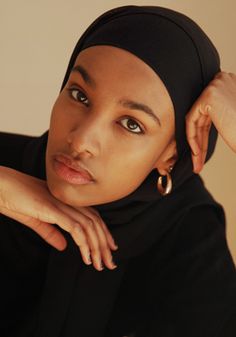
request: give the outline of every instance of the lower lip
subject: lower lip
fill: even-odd
[[[53,163],[53,167],[57,175],[64,180],[72,184],[80,185],[83,184],[90,184],[94,182],[94,181],[87,178],[78,172],[68,167],[64,164],[56,160],[54,160]]]

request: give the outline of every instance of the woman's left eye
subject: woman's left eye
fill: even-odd
[[[129,131],[133,133],[135,133],[139,134],[144,133],[142,129],[138,123],[133,119],[127,117],[122,120],[121,119],[121,124]]]
[[[89,103],[88,100],[87,96],[80,90],[76,88],[69,88],[68,90],[70,94],[70,95],[73,99],[86,105],[87,107]]]

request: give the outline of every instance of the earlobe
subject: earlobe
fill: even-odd
[[[171,172],[174,166],[174,163],[170,163],[168,164],[164,167],[158,168],[157,166],[157,169],[160,175],[164,176],[165,175],[166,175]]]
[[[168,147],[164,153],[161,156],[156,163],[154,169],[155,167],[158,171],[160,175],[167,175],[167,173],[170,173],[171,168],[173,168],[178,158],[176,144],[175,139]]]

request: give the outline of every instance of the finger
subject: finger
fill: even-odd
[[[108,242],[106,234],[103,227],[102,227],[100,219],[99,218],[99,223],[96,218],[94,221],[94,226],[97,233],[97,237],[98,237],[101,255],[103,261],[106,266],[110,269],[115,269],[117,266],[114,264],[113,259]]]
[[[110,249],[115,249],[119,248],[115,245],[114,246],[114,241],[106,226],[97,211],[90,207],[89,209],[87,206],[85,210],[83,210],[93,222],[95,230],[96,230],[97,236],[99,242],[101,257],[105,265],[110,269],[115,269],[117,266],[114,264],[112,255]],[[109,241],[109,239],[112,246],[111,248],[109,242]]]
[[[68,220],[68,216],[65,216],[62,212],[59,225],[70,233],[75,242],[79,247],[82,257],[83,261],[87,264],[91,264],[91,257],[94,266],[98,271],[102,270],[101,256],[100,251],[98,239],[95,231],[93,227],[92,220],[83,214],[65,205],[59,207],[66,209],[68,213],[69,211],[71,219],[70,217]],[[63,221],[63,217],[66,220],[66,226]]]
[[[89,265],[92,264],[90,249],[86,234],[81,225],[80,224],[76,224],[74,227],[72,232],[70,233],[73,239],[79,248],[80,250],[81,256],[85,264]]]
[[[205,125],[203,127],[202,145],[202,154],[203,152],[202,159],[202,168],[205,162],[208,149],[209,137],[210,130],[212,123],[210,117],[208,116],[205,121]]]
[[[85,215],[82,216],[80,224],[86,234],[86,236],[90,249],[90,251],[94,267],[98,270],[100,271],[104,269],[102,262],[102,258],[101,254],[99,241],[95,227],[93,221]]]
[[[198,173],[201,171],[204,165],[207,153],[209,137],[209,133],[211,124],[211,120],[209,116],[203,115],[199,118],[199,119],[197,123],[197,140],[200,150],[200,152],[198,156],[198,160],[194,162],[194,171]]]
[[[63,204],[60,205],[55,202],[50,206],[49,210],[48,207],[44,209],[42,208],[37,218],[42,219],[43,216],[43,220],[47,219],[46,221],[50,223],[55,223],[64,230],[70,233],[72,232],[76,223],[76,219],[75,219],[65,212],[63,210]]]
[[[40,220],[31,218],[33,219],[30,222],[30,226],[28,226],[32,229],[48,243],[60,251],[65,249],[67,245],[66,239],[64,237],[60,231],[54,226],[45,222],[40,221]]]
[[[201,165],[201,148],[199,142],[199,135],[197,125],[197,120],[191,118],[186,120],[186,131],[188,142],[190,146],[192,154],[193,169],[196,174],[198,171],[198,169]]]
[[[101,222],[100,223],[104,231],[110,248],[114,250],[117,250],[118,248],[117,244],[116,244],[112,235],[108,229],[106,225],[100,215],[98,211],[95,209],[91,207],[87,207],[84,211],[87,216],[90,217],[91,214],[92,213],[95,217],[93,217],[93,221]],[[89,213],[90,211],[91,213]]]
[[[199,106],[195,107],[195,105],[193,105],[193,106],[189,112],[186,116],[186,132],[188,141],[192,151],[197,156],[200,150],[200,149],[198,145],[197,138],[197,122],[201,115],[200,116]]]
[[[1,212],[5,215],[21,223],[30,228],[38,234],[43,239],[49,244],[58,250],[64,250],[66,247],[67,243],[62,233],[51,224],[47,223],[26,215],[10,210],[6,208],[1,208]]]
[[[109,245],[111,249],[116,250],[118,249],[118,245],[116,244],[112,235],[103,221],[102,219],[101,222],[103,229],[106,234]]]
[[[106,266],[111,269],[114,269],[115,266],[112,262],[112,256],[110,250],[110,248],[115,250],[119,247],[116,246],[112,237],[97,211],[91,207],[81,207],[77,210],[70,206],[66,205],[59,205],[60,209],[65,213],[66,213],[82,226],[83,229],[86,234],[88,243],[90,250],[93,263],[96,269],[102,270],[102,259]],[[71,230],[68,231],[71,232]]]
[[[203,127],[205,123],[207,117],[208,119],[210,106],[205,104],[204,109],[202,103],[200,104],[198,103],[199,99],[198,99],[189,112],[186,117],[186,131],[187,137],[192,153],[193,170],[195,173],[199,173],[203,166],[203,159],[205,158],[205,154],[203,152]],[[205,138],[204,141],[205,144]]]
[[[203,165],[204,151],[204,144],[203,146],[204,138],[204,127],[207,116],[201,115],[198,120],[196,124],[196,137],[199,148],[200,152],[199,150],[197,161],[195,158],[194,167],[194,171],[195,173],[199,173],[202,169]]]
[[[84,216],[78,212],[72,209],[71,207],[61,203],[54,203],[54,208],[50,209],[49,215],[46,216],[51,217],[59,227],[68,232],[72,237],[75,242],[78,246],[80,250],[81,256],[83,260],[87,265],[91,264],[90,245],[87,238],[87,235],[81,225],[84,220]],[[95,238],[93,242],[92,248],[93,250]],[[73,215],[76,213],[77,217],[73,217]],[[99,266],[97,262],[96,267]]]
[[[69,206],[65,205],[60,206],[60,208],[64,211],[62,212],[68,213],[68,214],[79,222],[82,221],[81,214],[83,214],[88,217],[87,218],[91,219],[95,222],[100,222],[104,230],[110,248],[114,250],[117,250],[118,248],[111,234],[99,213],[95,208],[91,207],[81,207],[77,210]]]
[[[216,79],[220,78],[226,74],[228,74],[224,71],[219,71],[214,77],[214,79]]]
[[[81,206],[78,211],[68,205],[62,204],[58,202],[58,210],[57,217],[58,219],[57,224],[62,228],[69,232],[76,243],[80,249],[82,244],[82,249],[81,254],[88,254],[88,248],[93,262],[94,267],[98,270],[102,270],[102,264],[99,243],[96,232],[94,228],[93,222],[91,219],[81,212],[81,209],[84,213],[84,210]],[[83,232],[80,232],[82,243],[78,239],[77,227],[81,228]],[[88,257],[85,256],[83,260],[88,262]],[[86,246],[84,249],[84,245]]]

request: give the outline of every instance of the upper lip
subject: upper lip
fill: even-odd
[[[54,156],[54,158],[58,161],[64,163],[67,167],[71,168],[76,171],[82,174],[85,178],[89,178],[90,180],[94,180],[93,176],[88,170],[81,166],[81,164],[77,162],[68,155],[63,153],[59,153]]]

